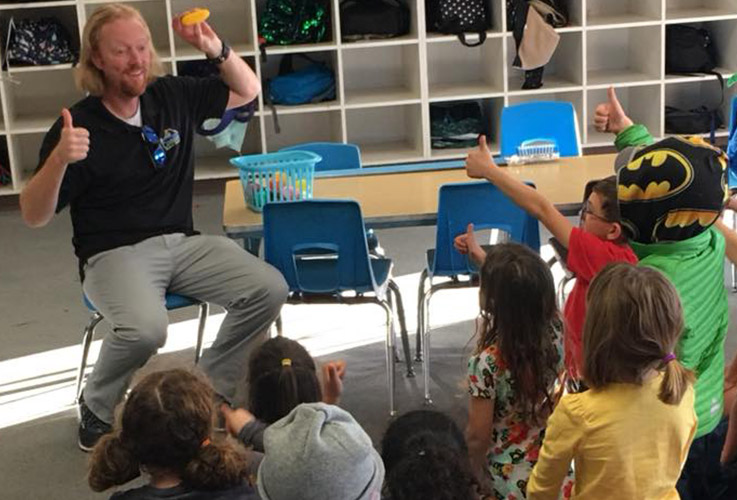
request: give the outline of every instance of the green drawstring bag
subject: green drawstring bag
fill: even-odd
[[[327,0],[267,0],[259,22],[259,43],[263,54],[265,45],[286,45],[308,43],[316,43],[325,40],[329,32],[330,24],[330,12]]]

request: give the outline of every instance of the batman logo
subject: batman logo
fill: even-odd
[[[647,152],[628,164],[619,171],[618,188],[618,200],[624,203],[629,202],[662,200],[674,196],[686,189],[693,182],[694,172],[692,164],[685,156],[676,150],[663,148]]]
[[[681,209],[670,211],[658,220],[653,229],[652,236],[653,241],[658,241],[664,239],[668,239],[669,233],[674,233],[688,227],[696,224],[697,227],[708,228],[716,221],[719,216],[719,211],[709,210]]]

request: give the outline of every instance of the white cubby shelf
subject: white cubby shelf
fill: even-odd
[[[182,63],[204,58],[172,32],[170,16],[194,7],[206,7],[211,11],[210,24],[254,70],[264,83],[277,74],[281,57],[292,53],[296,68],[305,63],[299,53],[324,62],[336,73],[336,99],[299,106],[276,106],[281,132],[276,133],[271,108],[261,94],[257,112],[250,123],[241,152],[215,148],[207,139],[195,139],[196,179],[214,179],[238,176],[227,160],[235,155],[271,152],[296,143],[311,141],[351,142],[360,146],[365,166],[460,158],[468,153],[463,149],[437,150],[430,146],[430,104],[472,100],[480,103],[488,123],[490,145],[496,153],[500,136],[499,117],[503,106],[535,100],[565,100],[575,105],[583,149],[612,145],[614,137],[596,132],[590,125],[596,105],[606,99],[606,89],[612,84],[632,118],[647,125],[655,137],[665,137],[664,108],[668,105],[689,109],[719,103],[718,87],[712,75],[667,75],[664,66],[666,25],[680,23],[709,29],[718,51],[718,70],[726,79],[737,69],[737,0],[567,0],[570,25],[556,30],[560,35],[560,44],[544,72],[543,88],[522,91],[523,71],[513,67],[516,46],[506,23],[506,0],[486,0],[492,18],[485,43],[475,48],[464,47],[455,37],[426,31],[426,0],[405,0],[410,10],[410,32],[394,39],[347,42],[340,37],[340,0],[330,0],[330,28],[326,39],[320,43],[267,47],[267,61],[262,61],[258,47],[258,21],[267,0],[123,0],[139,9],[151,27],[153,42],[169,74],[180,74]],[[18,194],[34,171],[42,138],[61,110],[84,96],[74,87],[71,63],[55,66],[26,67],[10,65],[0,72],[0,147],[0,152],[6,149],[12,181],[10,185],[0,185],[0,195]],[[6,36],[9,19],[57,17],[71,34],[77,50],[87,17],[107,0],[30,1],[0,4],[0,35]],[[734,89],[728,89],[721,107],[727,123]]]

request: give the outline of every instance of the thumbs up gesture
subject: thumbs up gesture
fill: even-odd
[[[473,261],[480,265],[483,263],[486,255],[484,250],[478,243],[475,237],[473,224],[468,224],[466,232],[455,237],[454,242],[454,246],[457,251],[462,254],[468,254]]]
[[[90,143],[88,130],[81,127],[74,127],[71,113],[65,107],[62,111],[63,126],[60,138],[54,152],[62,163],[69,164],[85,159],[88,153]]]
[[[595,129],[600,132],[611,132],[617,134],[633,124],[632,120],[627,116],[620,103],[613,87],[609,87],[608,92],[608,101],[605,103],[601,103],[595,108],[594,123]]]
[[[466,159],[466,171],[468,176],[472,178],[488,178],[489,171],[496,167],[492,158],[491,153],[487,145],[485,135],[480,135],[479,140],[478,147],[471,150]]]

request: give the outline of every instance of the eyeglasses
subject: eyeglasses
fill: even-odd
[[[148,125],[144,125],[142,128],[142,137],[146,143],[156,145],[156,147],[152,153],[149,147],[149,155],[155,169],[160,169],[165,166],[166,158],[166,151],[156,132]]]
[[[606,218],[595,213],[591,210],[590,203],[587,201],[582,204],[582,214],[581,212],[582,221],[585,217],[589,216],[593,217],[603,222],[612,223],[612,221]]]

